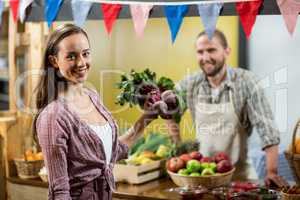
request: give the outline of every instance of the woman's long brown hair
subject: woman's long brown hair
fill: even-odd
[[[49,56],[57,56],[59,49],[59,43],[65,38],[71,35],[76,34],[84,34],[89,41],[88,36],[86,32],[81,28],[75,25],[71,24],[64,24],[56,29],[49,37],[46,44],[43,56],[42,71],[43,71],[36,88],[35,87],[36,97],[36,106],[37,112],[34,118],[33,124],[33,128],[34,140],[38,145],[37,138],[36,124],[38,116],[41,112],[48,104],[57,99],[59,91],[62,89],[66,89],[67,87],[66,81],[60,73],[58,69],[54,68],[49,59]]]

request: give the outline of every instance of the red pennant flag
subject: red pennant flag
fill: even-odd
[[[239,15],[244,31],[246,35],[247,39],[249,39],[253,26],[256,20],[256,17],[261,6],[263,2],[263,0],[256,0],[258,1],[239,2],[236,3],[236,9]]]
[[[18,14],[19,0],[10,0],[10,7],[12,11],[14,21],[16,22],[17,20]]]
[[[109,35],[111,33],[112,29],[113,26],[115,21],[119,14],[122,8],[123,7],[119,4],[107,4],[103,3],[101,5],[103,16],[104,21],[106,29]]]

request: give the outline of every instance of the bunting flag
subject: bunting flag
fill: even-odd
[[[220,11],[222,9],[223,5],[223,3],[216,3],[212,4],[202,4],[198,5],[198,11],[205,29],[206,34],[208,35],[209,39],[212,39],[214,33],[216,28],[216,26]]]
[[[4,6],[4,1],[0,1],[0,27],[2,23],[2,15],[4,8],[5,4]]]
[[[236,5],[236,9],[238,14],[239,14],[241,22],[242,25],[247,39],[249,39],[253,26],[256,20],[256,17],[259,11],[259,9],[263,2],[263,0],[256,0],[258,1],[241,2],[237,2]]]
[[[173,44],[175,40],[178,32],[182,23],[183,18],[186,14],[188,11],[188,7],[187,5],[184,5],[180,6],[165,6],[164,8],[165,14],[167,18],[168,24],[170,28],[172,40],[172,42]]]
[[[153,7],[153,5],[130,5],[130,10],[134,26],[135,31],[138,37],[142,37],[144,32],[145,26],[146,28],[147,21],[149,17],[149,14],[151,10]]]
[[[45,17],[48,23],[48,25],[50,28],[52,23],[56,17],[61,5],[63,1],[64,0],[45,0],[45,13],[46,17]]]
[[[72,0],[71,5],[72,3],[72,8],[73,18],[75,22],[75,24],[81,27],[82,27],[90,11],[92,4],[93,3],[89,1],[79,0]]]
[[[293,0],[277,0],[277,3],[279,7],[280,11],[283,16],[285,23],[290,34],[292,35],[295,29],[299,12],[300,12],[300,4],[297,2]]]
[[[22,24],[24,22],[25,18],[26,11],[27,7],[29,7],[33,1],[34,0],[22,0],[20,1],[19,10],[19,18]]]
[[[101,5],[103,16],[104,21],[106,29],[109,35],[110,33],[111,35],[112,28],[122,8],[123,7],[119,4],[107,4],[103,3]]]
[[[18,17],[18,10],[19,4],[19,0],[10,0],[9,3],[10,1],[10,6],[12,13],[14,21],[16,22]]]

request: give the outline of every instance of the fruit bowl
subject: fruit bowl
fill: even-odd
[[[167,171],[173,182],[178,186],[184,187],[188,186],[195,187],[200,185],[205,187],[209,189],[217,187],[225,186],[229,184],[230,184],[235,168],[233,168],[233,169],[225,173],[218,173],[214,175],[200,176],[194,176],[182,175],[175,173],[172,172],[168,170]]]

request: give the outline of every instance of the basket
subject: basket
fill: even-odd
[[[288,194],[283,192],[279,193],[281,194],[281,200],[300,200],[300,194]]]
[[[167,171],[173,182],[178,186],[184,187],[185,186],[196,187],[200,185],[205,187],[209,189],[213,188],[218,187],[229,185],[232,179],[233,174],[235,170],[235,168],[234,167],[231,171],[224,173],[217,174],[213,175],[202,176],[196,177],[184,175],[182,175],[168,171]]]
[[[30,179],[39,177],[39,174],[38,174],[40,170],[43,166],[44,165],[44,161],[42,160],[38,160],[26,161],[23,159],[14,159],[14,161],[16,165],[18,176],[22,179]]]
[[[43,182],[48,182],[48,175],[46,174],[40,173],[38,174]]]
[[[300,186],[300,154],[296,154],[296,144],[295,146],[296,135],[297,131],[300,126],[300,119],[299,119],[294,129],[293,133],[292,142],[292,146],[291,151],[286,151],[284,152],[286,159],[288,162],[290,168],[292,172],[294,178],[298,186],[299,184]]]

